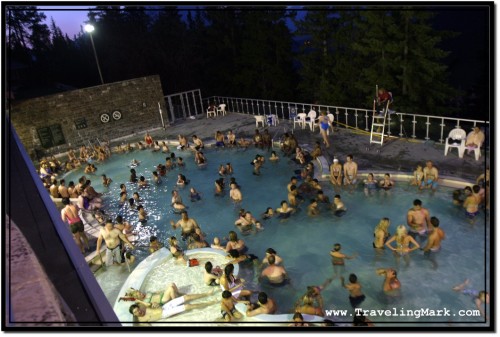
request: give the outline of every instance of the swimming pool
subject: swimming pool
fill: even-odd
[[[486,244],[490,235],[482,213],[473,227],[467,222],[461,209],[451,203],[451,190],[443,188],[433,195],[428,191],[419,192],[403,183],[399,183],[390,193],[378,193],[374,196],[366,197],[361,188],[351,193],[344,191],[340,193],[348,211],[340,218],[325,210],[316,218],[309,218],[305,209],[307,202],[301,206],[302,210],[285,221],[274,218],[263,222],[265,230],[246,236],[238,235],[245,240],[250,252],[262,259],[266,248],[273,247],[284,260],[286,268],[292,280],[291,285],[276,287],[257,283],[258,271],[252,268],[240,267],[240,276],[247,280],[248,288],[265,291],[277,301],[280,313],[290,312],[295,302],[308,285],[320,284],[334,274],[329,254],[334,243],[341,243],[343,252],[348,255],[359,254],[357,258],[346,261],[345,278],[351,273],[356,273],[367,298],[362,305],[363,309],[388,309],[397,308],[414,309],[427,308],[435,310],[445,307],[457,313],[453,318],[440,316],[417,318],[405,316],[389,316],[369,317],[373,322],[386,322],[395,325],[411,322],[420,325],[441,322],[444,326],[452,322],[483,322],[482,317],[458,317],[459,309],[475,309],[472,299],[451,291],[451,287],[469,278],[473,287],[480,289],[489,288],[488,280],[489,248]],[[231,162],[234,168],[234,176],[241,187],[243,198],[241,206],[258,218],[269,207],[278,208],[281,200],[287,200],[286,185],[298,167],[285,158],[276,163],[265,161],[261,176],[253,176],[250,163],[257,153],[270,157],[267,152],[259,150],[238,151],[234,149],[207,150],[208,165],[202,168],[195,165],[192,152],[174,152],[185,159],[186,168],[169,172],[161,185],[142,190],[127,182],[129,197],[137,190],[150,217],[146,226],[139,225],[140,239],[138,246],[147,246],[150,235],[156,235],[162,243],[173,234],[180,238],[180,230],[174,231],[170,226],[170,221],[179,219],[170,206],[171,192],[175,185],[177,173],[182,172],[190,181],[189,185],[179,190],[184,202],[188,207],[189,216],[196,219],[210,242],[214,236],[227,237],[228,231],[235,230],[234,222],[237,218],[240,206],[235,207],[228,196],[214,198],[213,193],[219,165]],[[395,233],[396,226],[406,222],[406,213],[416,198],[421,200],[432,216],[438,217],[447,236],[436,259],[439,267],[432,269],[432,263],[419,251],[412,252],[409,267],[402,260],[399,268],[392,253],[386,249],[380,256],[372,249],[373,229],[382,217],[388,217],[391,221],[390,233]],[[128,181],[130,168],[126,166],[134,158],[142,162],[136,169],[138,176],[143,175],[152,183],[152,172],[158,163],[164,163],[166,155],[145,150],[121,155],[115,155],[104,164],[96,164],[98,170],[94,176],[88,174],[96,191],[103,192],[107,213],[114,218],[120,211],[118,204],[120,183]],[[388,303],[382,292],[383,277],[376,275],[375,270],[383,267],[396,267],[402,286],[402,297],[395,303]],[[322,292],[326,309],[350,309],[348,294],[337,279]],[[193,204],[189,200],[189,187],[194,187],[202,193],[202,200]],[[335,194],[329,182],[321,182],[324,192],[331,200]],[[109,188],[102,187],[100,174],[105,174],[114,180]],[[137,216],[123,212],[124,218],[133,224],[137,224]],[[76,179],[83,174],[81,170],[66,176],[66,182]],[[136,254],[139,260],[147,256],[146,249],[138,248]],[[352,322],[352,316],[345,319]]]

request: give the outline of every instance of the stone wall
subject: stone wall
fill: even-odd
[[[31,99],[13,104],[10,111],[11,121],[25,148],[32,158],[35,159],[35,153],[56,153],[67,150],[71,147],[77,147],[90,141],[94,143],[97,139],[112,139],[125,136],[149,129],[158,128],[162,126],[158,105],[159,101],[163,112],[164,122],[168,125],[163,92],[159,75],[150,76],[112,83]],[[43,148],[37,130],[55,124],[60,124],[65,144],[48,148]],[[77,129],[76,122],[81,120],[85,117],[86,128]],[[106,124],[101,121],[101,114],[107,114],[111,117]],[[120,111],[121,119],[115,120],[112,116],[114,111]]]

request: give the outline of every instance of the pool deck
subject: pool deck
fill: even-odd
[[[483,150],[479,161],[476,161],[472,154],[459,158],[456,150],[452,149],[448,155],[444,157],[444,145],[434,142],[409,139],[390,139],[382,146],[375,144],[369,145],[369,133],[344,128],[338,125],[329,136],[331,147],[324,150],[325,163],[331,163],[334,155],[343,163],[347,154],[352,154],[360,172],[372,171],[380,173],[389,172],[411,175],[417,164],[425,165],[425,160],[431,160],[438,169],[440,176],[452,177],[472,183],[490,164],[490,155]],[[23,253],[9,256],[7,262],[12,266],[22,266],[22,270],[12,269],[10,284],[11,289],[10,306],[11,313],[7,309],[6,326],[28,326],[14,323],[21,317],[29,317],[29,321],[39,322],[29,326],[60,326],[62,320],[71,321],[71,315],[61,303],[56,291],[48,283],[47,277],[20,231],[12,230],[7,241],[10,248]],[[252,138],[256,128],[254,116],[237,113],[229,113],[225,116],[208,120],[204,114],[197,119],[178,120],[164,130],[160,128],[138,132],[126,140],[111,141],[112,148],[124,142],[136,142],[143,139],[145,131],[149,131],[154,139],[176,141],[179,134],[183,134],[190,140],[192,135],[196,135],[207,143],[213,141],[216,130],[226,133],[230,129],[239,137]],[[285,132],[293,132],[300,146],[313,143],[322,139],[317,129],[314,133],[307,128],[303,130],[298,128],[294,130],[292,122],[281,120],[278,125],[269,127],[270,134],[276,142]],[[25,277],[25,269],[30,269],[30,278]],[[17,318],[11,322],[10,315]],[[91,235],[95,238],[95,230]]]

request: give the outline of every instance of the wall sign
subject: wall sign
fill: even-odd
[[[66,143],[62,129],[60,124],[55,124],[50,126],[37,129],[37,133],[43,148],[50,148],[55,146],[62,145]]]
[[[120,111],[119,110],[115,110],[112,114],[113,119],[116,120],[120,120],[122,117],[122,115]]]
[[[87,128],[86,118],[79,118],[74,121],[74,122],[76,129],[79,130]]]
[[[105,114],[101,114],[100,119],[102,123],[108,123],[110,120],[110,116],[108,114],[104,113]]]

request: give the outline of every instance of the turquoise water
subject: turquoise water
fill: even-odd
[[[190,184],[179,190],[184,203],[189,206],[188,215],[197,220],[210,243],[214,236],[225,238],[230,230],[235,230],[245,241],[249,251],[262,259],[267,248],[273,247],[285,261],[285,266],[291,278],[291,284],[280,288],[257,283],[258,269],[251,266],[241,266],[240,276],[246,279],[250,289],[265,291],[277,301],[280,313],[290,312],[299,296],[304,293],[308,285],[320,284],[334,275],[329,253],[334,243],[341,243],[346,255],[360,254],[356,259],[346,260],[345,278],[351,273],[356,273],[367,298],[360,307],[364,309],[414,309],[427,308],[435,310],[446,308],[451,310],[452,317],[370,317],[374,322],[415,322],[425,324],[432,322],[482,322],[482,317],[458,317],[458,309],[476,309],[471,298],[451,291],[451,287],[469,278],[472,287],[479,289],[490,288],[484,283],[488,275],[485,266],[489,264],[489,254],[485,254],[489,233],[486,229],[484,214],[479,215],[473,227],[466,221],[463,210],[451,203],[451,190],[441,188],[435,195],[427,191],[420,192],[404,183],[397,183],[397,187],[388,193],[383,192],[367,197],[360,188],[352,193],[339,191],[348,210],[340,219],[321,207],[321,214],[315,218],[308,217],[305,209],[307,202],[300,207],[300,211],[287,220],[273,219],[262,221],[265,230],[242,237],[234,225],[240,207],[250,211],[258,220],[267,207],[277,208],[287,197],[286,186],[298,166],[283,157],[277,164],[266,160],[260,177],[253,175],[250,163],[258,152],[269,158],[268,152],[257,150],[240,151],[232,150],[207,150],[208,165],[200,169],[195,163],[193,153],[176,151],[176,155],[184,158],[187,167],[169,172],[160,186],[152,184],[152,172],[158,163],[164,163],[167,155],[146,150],[114,156],[103,164],[96,163],[98,170],[95,175],[87,175],[96,190],[104,193],[106,212],[114,218],[120,211],[118,204],[120,183],[129,181],[129,162],[134,158],[142,162],[136,169],[138,177],[144,175],[151,184],[150,188],[139,190],[134,184],[126,183],[129,197],[138,190],[149,217],[147,225],[137,225],[137,215],[122,212],[126,220],[135,225],[141,237],[137,246],[147,246],[150,235],[156,235],[162,243],[172,235],[180,236],[180,229],[173,231],[169,220],[177,221],[180,217],[171,211],[171,192],[176,186],[177,173],[182,173],[190,180]],[[394,234],[397,225],[406,223],[406,213],[415,198],[420,199],[431,215],[439,218],[447,237],[436,257],[437,268],[419,251],[412,252],[409,267],[402,259],[399,266],[393,254],[386,249],[381,255],[377,255],[372,247],[373,229],[383,216],[391,220],[390,232]],[[235,206],[227,196],[214,198],[214,183],[218,177],[218,166],[230,162],[234,168],[234,176],[241,187],[243,198],[242,206]],[[393,303],[389,303],[382,292],[383,277],[376,275],[375,269],[395,267],[402,285],[402,297]],[[340,280],[336,279],[322,292],[326,309],[350,309],[347,290],[341,287]],[[191,203],[189,197],[189,187],[195,187],[202,195],[202,201]],[[102,187],[100,174],[105,174],[114,180],[109,188]],[[334,193],[329,182],[321,182],[325,193],[332,201]],[[66,181],[77,181],[83,169],[67,176]],[[146,249],[138,247],[136,254],[140,260],[147,254]],[[345,321],[353,321],[349,315]]]

